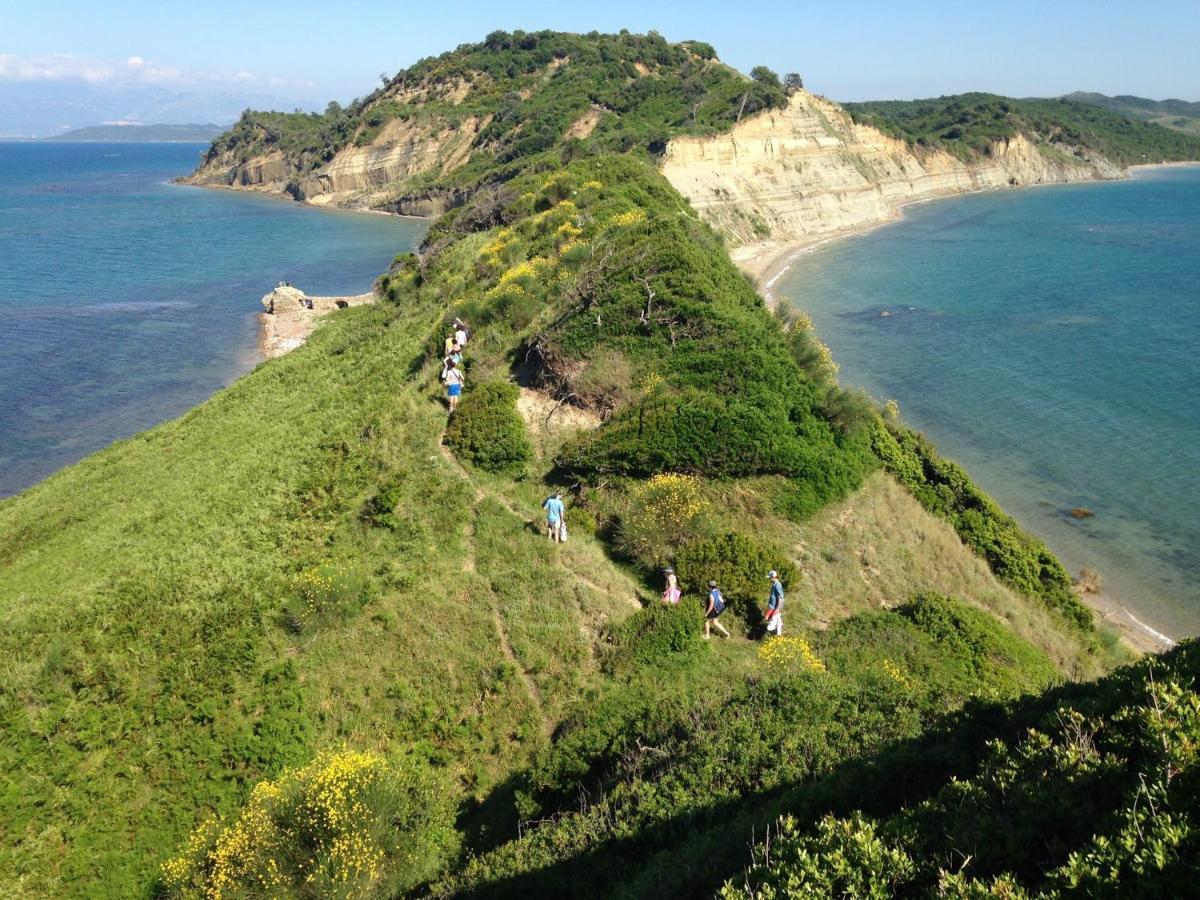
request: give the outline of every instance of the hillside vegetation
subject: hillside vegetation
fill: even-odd
[[[743,116],[787,102],[779,78],[765,69],[752,80],[718,61],[713,47],[701,42],[668,43],[659,34],[580,35],[551,32],[496,31],[485,40],[421,61],[389,78],[379,89],[343,108],[334,102],[321,114],[246,111],[230,131],[214,142],[207,159],[244,161],[276,150],[286,154],[297,181],[347,147],[369,145],[391,122],[419,123],[426,134],[469,125],[474,129],[460,169],[428,173],[424,183],[435,181],[441,186],[460,186],[508,178],[550,149],[567,143],[575,154],[583,149],[661,153],[670,136],[680,133],[712,133],[723,130]],[[406,187],[412,192],[426,186],[417,178]]]
[[[1062,99],[1112,110],[1128,117],[1154,123],[1164,127],[1194,134],[1200,134],[1200,102],[1191,102],[1177,99],[1155,100],[1129,95],[1111,96],[1090,92],[1073,92]]]
[[[927,443],[836,382],[831,361],[806,322],[772,315],[714,233],[660,174],[639,138],[629,144],[555,142],[479,168],[480,186],[378,279],[378,303],[333,313],[302,348],[267,363],[185,416],[96,454],[0,505],[0,646],[7,664],[0,688],[0,890],[11,896],[682,896],[806,887],[832,872],[879,888],[919,893],[941,878],[998,879],[1039,891],[1070,855],[1115,834],[1135,863],[1114,869],[1099,855],[1089,876],[1102,889],[1188,873],[1196,728],[1195,650],[1186,645],[1162,665],[1164,694],[1146,702],[1147,664],[1092,682],[1128,658],[1073,594],[1060,563]],[[442,341],[455,316],[471,323],[465,396],[449,426],[438,380]],[[1055,784],[1034,821],[1055,823],[1047,853],[1036,830],[1001,841],[1006,783],[1036,784]],[[576,49],[662,45],[670,58],[706,58],[706,49],[648,38],[545,36]],[[767,569],[778,569],[788,586],[785,636],[761,641]],[[703,640],[699,597],[715,577],[729,599],[729,639]],[[539,505],[551,488],[567,492],[570,542],[556,547],[545,538]],[[421,65],[512,62],[514,34]],[[1055,709],[1077,707],[1090,723],[1059,760]],[[749,847],[782,817],[786,852],[780,865]],[[677,608],[658,603],[664,565],[675,566],[686,597]],[[976,833],[955,819],[955,791],[978,790]],[[1159,759],[1149,709],[1168,710],[1169,767]],[[1095,750],[1096,777],[1076,785],[1072,759],[1071,751]],[[663,133],[679,126],[670,107],[638,113]],[[1142,830],[1118,825],[1129,809]]]
[[[1052,99],[1017,99],[982,93],[970,93],[922,100],[902,101],[876,101],[844,104],[857,121],[868,124],[918,147],[946,150],[967,161],[987,155],[991,143],[1022,134],[1050,152],[1060,147],[1082,148],[1120,165],[1200,159],[1200,138],[1128,117],[1125,110],[1115,111],[1066,98]]]

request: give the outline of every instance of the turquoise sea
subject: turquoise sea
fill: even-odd
[[[319,210],[262,196],[179,186],[169,180],[192,171],[204,146],[191,144],[0,143],[0,496],[11,494],[108,443],[180,414],[256,364],[258,299],[282,279],[314,294],[363,293],[398,251],[412,249],[425,231],[424,223],[394,217]]]
[[[842,383],[865,388],[874,398],[898,400],[904,419],[923,431],[1029,529],[1044,539],[1075,575],[1085,566],[1101,574],[1104,591],[1122,602],[1143,622],[1174,637],[1200,633],[1200,354],[1200,167],[1143,170],[1127,181],[984,193],[908,207],[902,221],[855,238],[831,243],[799,256],[773,286],[774,293],[808,312],[840,366]],[[1073,518],[1076,506],[1095,512],[1093,518]]]

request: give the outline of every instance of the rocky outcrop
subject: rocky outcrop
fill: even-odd
[[[435,194],[406,194],[405,187],[418,175],[446,176],[469,161],[477,135],[490,122],[490,117],[468,117],[455,125],[432,118],[394,119],[366,144],[345,147],[326,162],[312,168],[305,159],[291,159],[276,149],[243,161],[230,151],[212,151],[194,175],[185,180],[190,184],[217,185],[290,195],[295,199],[317,205],[330,205],[348,208],[387,209],[417,215],[436,215],[457,204],[454,200]]]
[[[708,138],[682,137],[669,141],[662,172],[707,220],[738,243],[765,241],[787,242],[862,227],[894,217],[899,206],[907,202],[986,188],[1121,177],[1123,170],[1106,160],[1066,148],[1043,148],[1022,135],[992,144],[984,161],[968,164],[945,152],[917,152],[874,128],[854,123],[840,106],[802,90],[793,95],[787,107],[747,119],[725,134]]]
[[[372,303],[376,300],[374,293],[340,297],[325,297],[309,296],[294,286],[282,283],[261,299],[264,311],[260,318],[260,350],[266,358],[273,358],[282,355],[302,345],[316,327],[320,318],[337,310],[354,306]]]

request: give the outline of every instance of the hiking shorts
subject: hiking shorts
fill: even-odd
[[[462,388],[462,384],[450,384],[447,389],[449,397],[457,397],[461,395]]]
[[[720,609],[714,609],[713,611],[706,613],[706,618],[710,620],[715,620],[719,618],[721,614],[725,611],[725,606]]]

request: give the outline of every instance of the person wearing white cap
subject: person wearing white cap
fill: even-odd
[[[768,574],[771,584],[770,593],[765,616],[766,628],[767,633],[782,637],[782,607],[784,599],[784,590],[776,570],[771,570]]]

